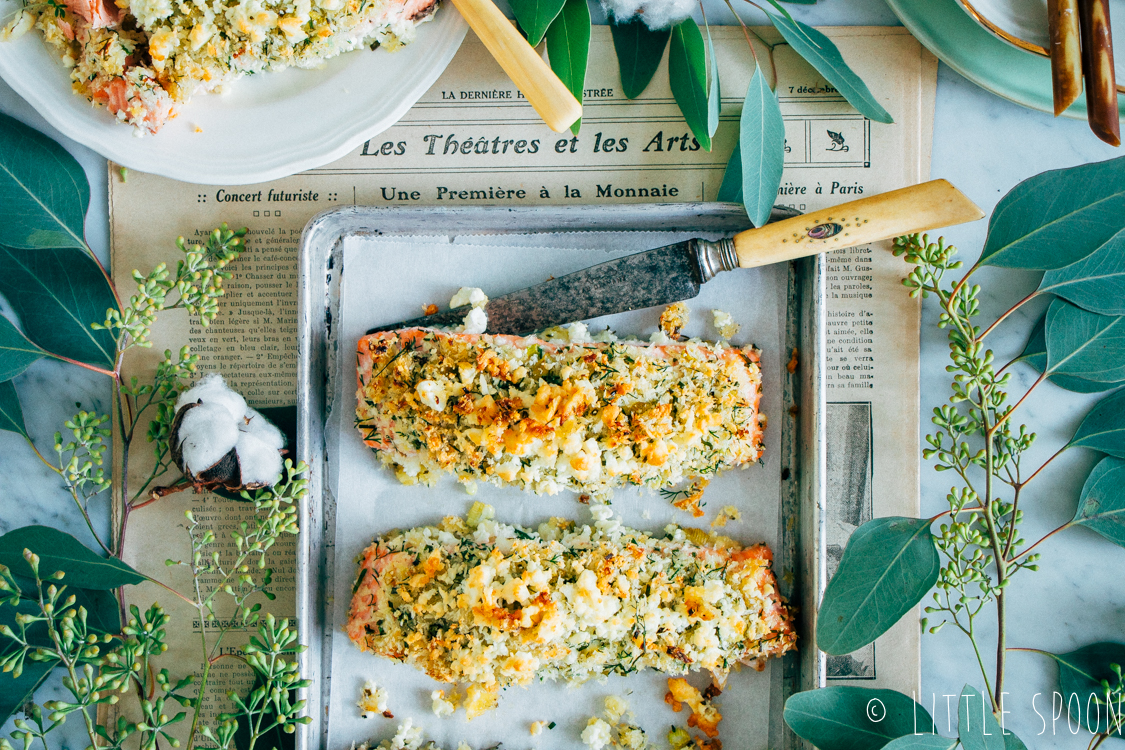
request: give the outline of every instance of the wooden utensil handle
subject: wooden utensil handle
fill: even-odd
[[[455,6],[478,37],[547,125],[557,133],[565,130],[581,117],[582,107],[571,92],[491,0],[452,0]]]
[[[736,235],[733,240],[740,267],[746,268],[780,262],[841,248],[855,246],[910,233],[972,221],[985,216],[981,210],[945,179],[928,182],[854,201],[742,232]]]
[[[1048,0],[1049,46],[1053,83],[1054,115],[1058,116],[1074,102],[1082,91],[1082,70],[1078,0]]]
[[[1088,121],[1092,130],[1101,140],[1114,146],[1120,146],[1120,126],[1108,0],[1078,0],[1084,68],[1086,79],[1086,94]]]

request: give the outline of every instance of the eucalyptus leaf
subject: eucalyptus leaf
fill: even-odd
[[[22,435],[26,438],[28,436],[25,425],[21,407],[17,393],[11,381],[0,382],[0,430],[15,432]]]
[[[711,139],[708,133],[708,105],[706,81],[706,58],[705,47],[698,25],[693,18],[689,17],[672,28],[668,64],[669,81],[673,96],[695,138],[706,151],[711,151]]]
[[[1063,298],[1084,309],[1104,315],[1125,315],[1125,230],[1122,230],[1088,256],[1068,266],[1050,270],[1045,273],[1038,289],[1042,293],[1050,293]]]
[[[1000,726],[992,712],[992,705],[981,693],[967,683],[963,688],[959,701],[958,730],[960,743],[965,750],[1005,750],[1005,743]]]
[[[1033,328],[1023,351],[1015,361],[1025,362],[1039,372],[1043,372],[1046,367],[1047,358],[1045,328],[1046,310]],[[1047,378],[1054,384],[1073,392],[1084,393],[1091,393],[1104,391],[1125,384],[1125,382],[1113,383],[1099,383],[1072,376],[1055,374]]]
[[[583,92],[588,60],[591,35],[591,16],[586,0],[565,0],[562,10],[551,24],[546,33],[546,44],[551,68],[581,104],[583,98]],[[572,132],[577,136],[581,125],[581,118],[571,126]]]
[[[17,376],[25,370],[34,362],[43,357],[45,353],[25,338],[23,334],[5,317],[0,316],[0,381],[6,381]]]
[[[63,247],[87,250],[84,238],[84,220],[90,201],[89,185],[83,169],[67,151],[48,137],[10,117],[0,114],[0,245],[24,248]]]
[[[1020,738],[1010,731],[1006,731],[1003,738],[1005,750],[1028,750],[1026,745]]]
[[[1125,390],[1120,390],[1098,402],[1085,417],[1066,447],[1085,447],[1120,458],[1125,458]]]
[[[718,128],[721,110],[721,96],[719,72],[714,44],[710,33],[709,24],[706,28],[710,71],[710,80],[707,99],[708,107],[707,128],[708,136],[713,137]]]
[[[1083,486],[1073,523],[1090,528],[1117,545],[1125,547],[1125,460],[1111,456],[1103,459],[1092,469]]]
[[[1047,309],[1045,327],[1047,366],[1045,372],[1079,377],[1088,381],[1112,384],[1125,380],[1125,316],[1115,317],[1104,316],[1089,312],[1061,299],[1055,299]]]
[[[539,44],[548,28],[561,11],[565,0],[509,0],[509,4],[521,28],[527,36],[527,40],[533,47]]]
[[[1045,653],[1056,661],[1059,667],[1059,687],[1069,711],[1072,696],[1077,696],[1077,703],[1081,708],[1081,714],[1073,717],[1093,733],[1107,732],[1109,723],[1109,715],[1104,705],[1099,712],[1094,705],[1094,700],[1105,700],[1105,694],[1101,682],[1106,680],[1111,688],[1117,686],[1117,676],[1109,666],[1113,663],[1125,669],[1125,644],[1101,641],[1064,654]],[[1096,725],[1090,721],[1087,705],[1098,721]],[[1119,707],[1114,703],[1115,714],[1120,714]]]
[[[953,750],[959,742],[956,738],[948,738],[934,734],[924,734],[916,735],[912,734],[895,739],[884,746],[884,750]]]
[[[878,101],[859,77],[847,64],[833,42],[818,30],[793,18],[776,0],[769,0],[781,15],[766,12],[767,16],[789,45],[806,61],[810,64],[854,107],[867,118],[882,123],[893,123],[893,118]]]
[[[782,177],[784,164],[785,131],[777,96],[769,87],[759,65],[755,71],[749,84],[740,119],[739,153],[741,157],[741,189],[743,202],[751,222],[757,227],[764,226],[769,220]]]
[[[658,68],[671,35],[671,29],[651,30],[639,17],[623,22],[612,20],[610,26],[618,63],[623,93],[629,100],[638,97],[648,85]]]
[[[717,196],[716,200],[720,202],[743,203],[741,145],[736,141],[733,153],[728,161]]]
[[[786,723],[796,734],[821,750],[878,750],[892,740],[919,732],[930,731],[933,721],[926,709],[907,696],[892,690],[845,686],[839,686],[801,692],[790,696],[785,703],[783,717]]]
[[[40,557],[39,571],[41,578],[46,579],[58,571],[65,572],[64,585],[87,589],[113,589],[130,584],[137,584],[149,579],[116,558],[105,558],[85,546],[70,534],[49,527],[32,525],[15,529],[0,537],[0,562],[19,575],[30,575],[29,565],[23,556],[24,549],[29,549]]]
[[[991,215],[985,245],[979,264],[1028,269],[1057,269],[1073,264],[1095,252],[1125,227],[1125,156],[1111,160],[1041,173],[1020,183],[1001,199]]]
[[[32,700],[37,689],[43,684],[54,669],[59,665],[59,661],[50,661],[42,662],[25,659],[21,676],[15,679],[10,673],[0,673],[0,726],[4,723],[14,714],[22,710],[27,703]]]
[[[935,584],[940,566],[938,551],[930,528],[931,520],[902,517],[883,517],[867,522],[853,532],[846,546],[839,566],[825,590],[816,625],[816,645],[828,654],[837,655],[847,654],[872,642],[912,609]]]
[[[88,255],[76,255],[72,250],[55,248],[23,249],[0,247],[0,289],[19,317],[25,334],[35,344],[52,353],[92,365],[112,370],[115,365],[116,342],[109,330],[93,330],[89,323],[104,321],[107,309],[117,307],[112,289],[97,263]]]

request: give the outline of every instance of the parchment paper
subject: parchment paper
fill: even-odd
[[[329,749],[349,748],[353,741],[390,736],[401,719],[411,715],[430,737],[452,749],[461,738],[482,749],[503,741],[505,747],[570,748],[580,745],[579,736],[590,716],[601,716],[605,695],[624,695],[652,741],[660,747],[671,724],[686,726],[687,712],[676,714],[663,702],[667,677],[652,671],[588,683],[578,689],[548,682],[502,691],[498,709],[469,722],[461,709],[453,718],[440,719],[431,712],[431,690],[451,688],[408,666],[360,652],[343,632],[356,569],[354,559],[376,536],[392,529],[437,523],[444,515],[464,514],[475,499],[493,505],[499,521],[533,527],[552,516],[563,516],[587,523],[591,515],[570,491],[551,497],[483,484],[472,498],[451,478],[433,487],[402,486],[363,443],[354,426],[356,341],[371,327],[415,316],[422,305],[432,302],[445,305],[461,285],[478,286],[494,296],[592,265],[628,251],[660,246],[685,237],[645,232],[628,235],[600,233],[550,235],[551,247],[529,247],[511,236],[487,245],[472,236],[462,245],[422,238],[404,242],[357,237],[344,240],[335,405],[329,420],[338,449],[329,457],[333,491],[337,499],[332,668]],[[688,302],[692,320],[684,333],[715,340],[711,311],[715,307],[731,313],[743,327],[733,343],[753,343],[762,349],[763,387],[762,407],[769,419],[763,463],[721,474],[704,492],[706,517],[698,519],[675,508],[655,491],[632,489],[615,491],[612,507],[626,525],[659,535],[667,523],[708,527],[723,506],[734,505],[743,517],[720,530],[744,543],[777,542],[780,490],[781,370],[788,358],[782,354],[787,268],[777,266],[722,274],[704,286],[700,296]],[[767,748],[770,671],[759,673],[749,668],[732,675],[719,703],[724,716],[719,735],[731,748]],[[647,336],[656,330],[661,307],[597,319],[589,324],[592,330],[608,325],[620,335]],[[393,719],[361,719],[355,703],[367,679],[388,688]],[[556,728],[532,738],[528,726],[534,721],[556,721]],[[702,688],[710,677],[697,674],[691,681]]]

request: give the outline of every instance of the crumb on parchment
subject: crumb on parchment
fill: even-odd
[[[386,689],[378,687],[374,681],[367,681],[361,689],[361,696],[357,704],[363,718],[372,718],[378,715],[394,718],[387,707],[388,693]]]
[[[729,340],[738,334],[741,325],[735,321],[732,315],[724,311],[717,309],[712,309],[713,324],[721,338]]]
[[[432,710],[435,715],[441,718],[452,716],[456,710],[459,702],[459,696],[455,692],[450,694],[447,700],[445,690],[435,690],[431,692]]]
[[[688,322],[689,312],[686,304],[682,302],[677,302],[665,308],[660,317],[660,328],[663,333],[671,339],[675,339]]]
[[[590,717],[581,737],[583,743],[592,750],[598,750],[605,747],[611,747],[615,750],[651,750],[646,734],[640,727],[622,720],[627,717],[629,721],[635,720],[624,698],[616,694],[605,697],[603,714],[604,718]]]
[[[731,521],[741,521],[741,512],[734,506],[729,505],[722,508],[719,514],[711,523],[711,528],[721,528]]]

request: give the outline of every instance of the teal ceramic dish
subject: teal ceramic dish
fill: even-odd
[[[1027,107],[1046,112],[1053,112],[1052,83],[1049,59],[1017,48],[990,33],[966,13],[956,0],[886,0],[893,11],[917,39],[947,65],[975,84],[997,95]],[[1084,94],[1063,115],[1076,119],[1086,119]],[[1125,117],[1125,97],[1119,96],[1119,107]]]

